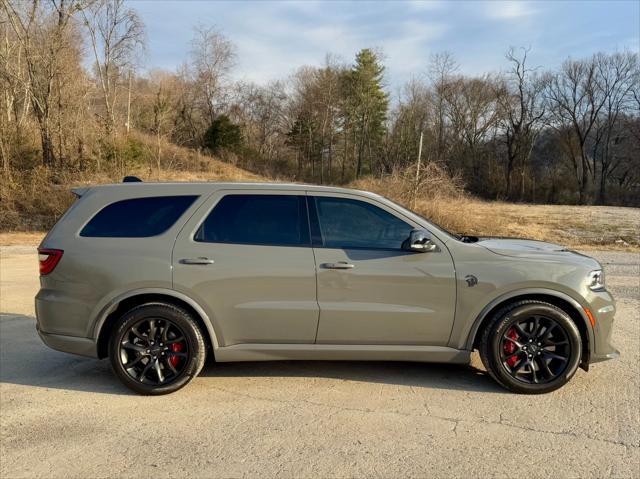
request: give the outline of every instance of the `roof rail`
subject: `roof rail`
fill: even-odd
[[[136,182],[142,182],[142,180],[136,176],[125,176],[122,181],[123,183]]]

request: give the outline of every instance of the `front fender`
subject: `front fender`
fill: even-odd
[[[548,296],[560,299],[570,304],[579,314],[589,335],[588,339],[589,345],[594,345],[594,332],[589,320],[584,310],[585,305],[573,297],[565,293],[555,290],[544,288],[524,288],[503,293],[492,300],[482,309],[473,322],[469,323],[462,331],[456,342],[456,348],[461,349],[472,350],[477,334],[482,323],[489,313],[497,306],[508,301],[521,297],[536,296]]]

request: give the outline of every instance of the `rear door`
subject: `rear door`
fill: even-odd
[[[275,190],[222,190],[213,194],[184,227],[177,240],[173,254],[174,288],[185,293],[203,305],[212,319],[220,347],[243,343],[313,343],[316,335],[319,310],[316,299],[316,282],[314,257],[310,242],[307,210],[304,191]]]
[[[386,205],[365,197],[308,192],[312,233],[317,269],[320,318],[316,343],[332,344],[447,345],[454,318],[456,290],[454,266],[450,253],[437,237],[431,237],[437,246],[436,251],[424,253],[409,252],[401,249],[402,242],[408,238],[411,230],[419,226]]]

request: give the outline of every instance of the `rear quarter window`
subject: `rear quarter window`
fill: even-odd
[[[149,237],[161,234],[168,230],[196,200],[197,196],[163,196],[161,197],[151,197],[127,199],[111,203],[98,212],[84,227],[79,234],[83,237],[113,237],[134,238]]]

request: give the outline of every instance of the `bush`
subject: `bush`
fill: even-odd
[[[403,205],[439,225],[454,232],[462,232],[469,231],[470,222],[468,212],[464,210],[470,203],[470,199],[464,190],[464,184],[459,176],[451,176],[446,169],[434,162],[423,165],[417,182],[415,166],[383,178],[365,178],[349,183],[349,187],[376,192]]]
[[[215,153],[225,149],[234,150],[241,145],[242,139],[240,127],[232,122],[226,115],[219,115],[209,127],[204,135],[203,142],[204,147]]]

